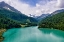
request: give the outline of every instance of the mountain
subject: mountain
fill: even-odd
[[[52,14],[52,15],[62,12],[64,12],[64,9],[59,9],[61,10],[57,10],[50,14]]]
[[[51,14],[43,14],[41,15],[36,17],[36,19],[40,20],[39,21],[44,18],[48,16],[49,15]]]
[[[19,23],[13,20],[6,17],[0,13],[0,29],[8,29],[13,28],[17,28],[21,27]]]
[[[0,2],[0,14],[4,15],[6,17],[16,21],[22,24],[24,24],[28,23],[28,20],[29,20],[29,23],[31,23],[31,24],[37,24],[38,21],[35,18],[29,17],[23,14],[18,12],[18,11],[16,12],[16,9],[4,2]],[[9,11],[8,9],[2,7],[5,7],[5,6],[11,9],[11,10],[13,10],[13,11]],[[14,12],[13,12],[14,11]]]
[[[5,15],[5,16],[14,20],[16,20],[22,22],[26,21],[28,19],[32,22],[38,21],[37,20],[31,17],[29,17],[21,13],[18,13],[14,12],[1,8],[0,11],[1,14]]]
[[[64,12],[59,12],[61,13],[58,13],[54,15],[48,17],[42,20],[39,24],[39,28],[51,28],[55,29],[64,30]]]
[[[57,10],[51,13],[52,14],[46,14],[48,15],[44,17],[46,18],[52,16],[61,12],[64,12],[64,9],[59,9],[61,10]],[[44,19],[43,17],[42,19]]]
[[[35,18],[37,16],[30,14],[29,13],[29,17],[31,17]]]
[[[0,3],[0,8],[3,8],[13,12],[22,13],[16,9],[13,7],[12,7],[3,1],[1,2]]]

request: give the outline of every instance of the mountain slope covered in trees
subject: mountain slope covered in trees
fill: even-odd
[[[21,27],[20,24],[15,21],[4,16],[0,13],[0,29],[5,29],[16,28]]]
[[[7,17],[20,22],[23,23],[25,23],[27,20],[28,19],[31,21],[29,22],[36,23],[37,23],[37,20],[31,17],[29,17],[21,13],[18,13],[7,10],[3,8],[1,8],[0,11],[0,13],[6,16]]]
[[[62,30],[64,30],[64,12],[59,12],[61,13],[58,13],[52,16],[50,16],[42,20],[39,24],[39,28],[52,28]]]
[[[29,17],[23,14],[13,7],[3,1],[1,2],[0,3],[0,13],[7,17],[8,18],[9,18],[18,22],[22,24],[25,24],[29,22],[31,24],[36,24],[37,22],[37,20],[31,17]],[[27,21],[28,20],[30,21]]]

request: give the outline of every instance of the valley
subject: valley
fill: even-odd
[[[37,10],[35,11],[36,15],[34,14],[35,15],[31,14],[28,14],[31,16],[26,15],[23,13],[22,12],[26,10],[24,10],[21,12],[12,6],[8,4],[10,3],[7,3],[3,1],[1,2],[0,3],[0,42],[64,42],[64,9],[59,9],[51,13],[44,13],[50,10],[44,11],[40,11],[43,13],[39,16],[35,16],[39,14],[39,10]],[[40,9],[39,6],[41,5],[35,5],[39,7],[36,8]],[[29,6],[28,4],[27,7]],[[26,12],[28,12],[27,10]]]

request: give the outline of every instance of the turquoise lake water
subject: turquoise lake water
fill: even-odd
[[[35,26],[33,27],[20,28],[16,28],[7,30],[3,35],[5,38],[3,41],[4,42],[64,42],[64,31],[59,30],[55,30],[45,29],[38,29],[37,26]]]

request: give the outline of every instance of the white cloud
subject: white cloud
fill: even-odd
[[[38,9],[39,11],[40,9],[41,14],[44,13],[44,14],[53,12],[54,11],[58,9],[57,5],[57,1],[51,1],[49,2],[44,5],[43,6],[41,2],[41,5],[36,5],[39,6]]]
[[[60,9],[59,6],[62,5],[60,4],[60,0],[52,0],[52,1],[50,1],[45,4],[42,3],[42,0],[39,3],[37,3],[35,7],[31,7],[30,5],[19,1],[19,0],[4,0],[7,3],[14,7],[23,13],[26,14],[26,15],[33,14],[33,15],[36,14],[36,15],[41,15],[41,14],[50,13],[58,9]],[[1,2],[2,0],[0,0]],[[61,1],[62,2],[62,1]],[[63,3],[62,4],[63,4]]]
[[[58,0],[58,4],[57,4],[60,8],[64,8],[64,0]]]

